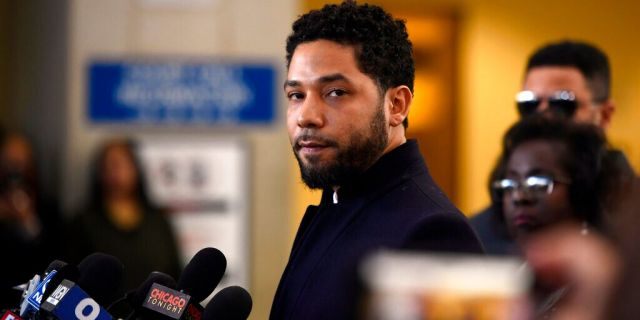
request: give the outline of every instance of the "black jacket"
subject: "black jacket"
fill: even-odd
[[[352,319],[356,317],[358,305],[358,266],[364,257],[380,248],[406,248],[433,251],[447,251],[481,253],[483,248],[464,217],[445,196],[429,175],[416,141],[409,141],[385,155],[354,183],[341,187],[337,192],[338,203],[334,203],[333,189],[324,190],[320,206],[309,206],[303,218],[295,239],[288,264],[283,274],[273,302],[270,319]]]

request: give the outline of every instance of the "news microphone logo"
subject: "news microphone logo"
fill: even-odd
[[[105,310],[100,307],[98,303],[87,295],[81,288],[70,281],[64,280],[46,300],[42,305],[41,309],[53,315],[58,319],[98,320],[112,320],[112,318]]]
[[[180,319],[186,308],[191,297],[188,295],[156,283],[154,283],[151,288],[145,299],[143,306],[148,309],[152,310],[175,319]]]
[[[10,311],[6,311],[2,316],[0,319],[1,320],[21,320],[23,319],[14,313]]]
[[[42,302],[42,299],[45,292],[48,284],[51,280],[57,273],[57,270],[52,270],[39,284],[36,288],[34,292],[30,295],[27,300],[29,305],[35,309],[35,311],[39,309]]]
[[[70,287],[74,285],[72,282],[67,280],[63,280],[62,282],[51,295],[47,298],[46,303],[51,304],[49,305],[57,306],[58,304],[65,296],[69,291]]]

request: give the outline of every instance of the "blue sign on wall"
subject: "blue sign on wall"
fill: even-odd
[[[265,64],[176,62],[157,62],[93,62],[89,68],[89,118],[93,123],[167,124],[272,124],[275,118],[276,71],[273,65]]]

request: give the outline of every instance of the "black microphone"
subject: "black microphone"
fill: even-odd
[[[67,263],[63,261],[59,260],[56,259],[50,263],[45,271],[45,274],[49,274],[51,272],[55,270],[59,270],[63,267],[67,265]]]
[[[123,278],[124,268],[123,264],[116,257],[102,253],[93,253],[82,260],[78,265],[80,273],[77,283],[83,290],[99,304],[103,306],[107,306],[114,302],[119,295]]]
[[[59,286],[55,288],[53,292],[42,304],[37,319],[50,320],[76,320],[80,319],[103,320],[113,320],[112,316],[83,290],[80,286],[69,280],[63,280]]]
[[[162,272],[154,271],[147,278],[143,283],[131,296],[130,300],[132,305],[137,306],[141,306],[154,283],[163,285],[170,288],[176,288],[176,281],[170,276]]]
[[[142,318],[186,320],[201,320],[204,309],[200,304],[215,288],[224,274],[226,267],[226,259],[222,253],[217,249],[213,248],[204,248],[197,253],[185,267],[177,283],[177,290],[168,286],[159,285],[154,283],[147,294],[144,297],[143,307],[141,311]]]
[[[74,319],[74,317],[80,317],[96,319],[111,319],[111,315],[100,305],[106,305],[116,299],[122,280],[124,266],[117,258],[103,253],[94,253],[84,258],[77,266],[65,265],[55,277],[51,279],[50,284],[55,284],[49,286],[45,294],[46,298],[41,306],[39,316],[43,319]]]
[[[108,309],[110,314],[117,318],[128,319],[135,319],[136,315],[139,311],[148,295],[153,284],[159,284],[171,288],[176,288],[176,281],[170,276],[161,272],[155,271],[150,273],[146,279],[137,289],[130,291],[123,297],[112,304]]]
[[[76,266],[72,264],[67,264],[59,268],[55,275],[51,279],[43,295],[43,301],[47,299],[57,287],[61,284],[63,280],[67,280],[75,282],[79,278],[80,272]]]
[[[224,254],[217,249],[209,247],[199,250],[185,267],[178,281],[177,289],[188,294],[192,297],[192,301],[196,302],[200,302],[211,294],[222,278],[225,272],[227,263]]]
[[[223,289],[215,295],[207,305],[204,311],[202,319],[205,320],[246,320],[250,314],[252,309],[252,299],[249,293],[241,287],[237,286],[231,286]]]
[[[23,298],[20,304],[19,314],[23,318],[29,318],[39,310],[45,293],[51,281],[56,275],[58,271],[68,264],[60,260],[53,260],[48,266],[40,279],[37,274],[28,284],[23,293]],[[34,282],[33,280],[38,278],[39,281],[35,287],[33,287]]]

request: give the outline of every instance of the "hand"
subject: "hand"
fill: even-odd
[[[591,232],[587,235],[581,234],[579,226],[571,225],[562,225],[535,235],[530,238],[524,248],[524,253],[537,278],[544,286],[559,289],[565,286],[569,289],[567,293],[557,305],[549,319],[564,320],[572,319],[589,320],[603,319],[610,296],[620,270],[621,260],[617,252],[609,242],[595,232]]]

